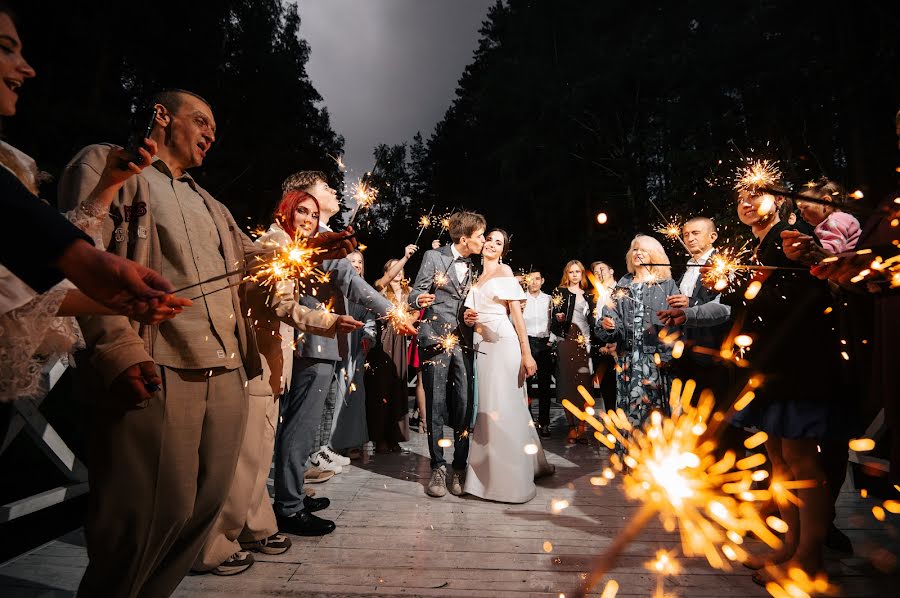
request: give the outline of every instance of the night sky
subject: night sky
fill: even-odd
[[[379,143],[393,144],[409,141],[418,130],[427,138],[452,101],[457,82],[477,45],[478,31],[492,0],[300,0],[301,35],[312,48],[307,72],[329,110],[334,130],[345,137],[345,162],[348,168],[348,184],[372,167],[372,149]]]

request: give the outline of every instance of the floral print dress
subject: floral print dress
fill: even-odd
[[[636,428],[642,427],[652,411],[659,410],[666,416],[670,415],[669,397],[673,376],[668,368],[661,369],[656,363],[653,352],[646,351],[643,342],[644,319],[646,315],[643,303],[645,284],[631,282],[629,286],[630,293],[637,306],[634,310],[632,325],[629,335],[632,339],[632,346],[630,350],[620,352],[617,358],[617,394],[616,407],[623,410],[629,423]],[[616,450],[620,455],[624,454],[624,447],[617,443]]]

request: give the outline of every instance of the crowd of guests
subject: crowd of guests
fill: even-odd
[[[416,379],[416,408],[421,422],[426,417],[414,328],[410,323],[388,324],[388,313],[411,298],[404,268],[418,248],[408,245],[371,286],[351,230],[331,231],[327,224],[340,210],[336,192],[322,173],[304,169],[285,178],[269,230],[255,241],[243,234],[230,213],[191,176],[216,140],[217,126],[210,102],[187,90],[165,90],[153,96],[154,127],[142,147],[125,149],[107,144],[89,145],[74,156],[59,179],[60,217],[37,199],[36,162],[12,146],[0,141],[0,175],[4,208],[49,230],[51,242],[23,259],[13,236],[2,244],[0,399],[9,400],[46,393],[41,368],[76,351],[78,396],[91,403],[90,504],[85,527],[89,562],[78,592],[84,596],[168,596],[190,570],[231,576],[253,565],[253,553],[282,554],[291,548],[290,535],[324,535],[335,529],[334,522],[318,516],[330,503],[305,487],[337,475],[372,442],[376,453],[396,452],[409,437],[409,382]],[[864,226],[840,208],[841,188],[826,180],[806,192],[820,202],[799,202],[799,220],[787,197],[741,192],[736,199],[736,214],[755,240],[755,258],[761,265],[790,267],[754,276],[763,285],[751,301],[740,288],[720,293],[703,283],[702,269],[716,254],[717,224],[704,216],[688,219],[681,234],[691,257],[675,281],[667,252],[655,237],[636,235],[625,254],[626,274],[617,281],[608,263],[569,261],[550,295],[541,272],[527,273],[524,318],[535,363],[536,427],[543,438],[551,435],[551,397],[585,406],[580,386],[640,427],[654,410],[668,413],[672,379],[689,377],[716,393],[722,413],[751,374],[757,376],[756,401],[731,418],[735,428],[765,430],[773,478],[815,481],[798,492],[801,508],[789,501],[777,505],[789,527],[781,550],[746,561],[764,584],[766,564],[792,562],[813,574],[821,569],[822,544],[849,549],[849,541],[832,525],[834,499],[846,473],[848,436],[856,431],[836,411],[850,381],[820,375],[841,371],[842,299],[863,262],[850,255],[823,264],[822,259],[856,248],[888,246],[897,232],[877,215]],[[267,285],[239,283],[258,257],[299,239],[317,245],[325,277]],[[15,115],[18,88],[35,73],[25,60],[12,14],[0,2],[0,115]],[[895,293],[876,290],[875,382],[885,397],[898,396],[884,337],[896,327]],[[723,342],[733,329],[752,336],[751,370],[722,357]],[[587,442],[583,423],[568,415],[567,444]],[[675,360],[669,331],[677,329],[687,349]],[[275,497],[271,503],[266,480],[274,461]],[[192,289],[192,300],[173,296],[175,289]],[[887,400],[891,423],[897,407]]]

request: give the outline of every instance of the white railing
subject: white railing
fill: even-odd
[[[13,413],[0,446],[1,455],[23,430],[31,437],[46,456],[67,479],[67,483],[25,498],[0,506],[0,524],[58,504],[88,492],[87,469],[48,422],[39,409],[44,399],[21,399],[11,403]],[[50,389],[54,387],[67,368],[63,361],[56,361],[47,372]]]

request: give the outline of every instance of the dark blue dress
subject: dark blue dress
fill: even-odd
[[[839,426],[834,425],[834,409],[846,389],[840,373],[841,347],[836,330],[838,323],[827,284],[804,271],[779,270],[763,273],[768,275],[755,299],[747,302],[741,289],[722,301],[731,304],[736,318],[744,318],[740,331],[755,339],[746,356],[753,369],[742,371],[741,377],[746,380],[753,372],[765,375],[763,384],[755,391],[756,397],[747,408],[734,415],[732,424],[741,427],[754,427],[774,436],[789,439],[820,439],[838,432]],[[760,264],[770,266],[803,267],[784,256],[780,232],[793,227],[779,221],[756,246],[756,258]]]

